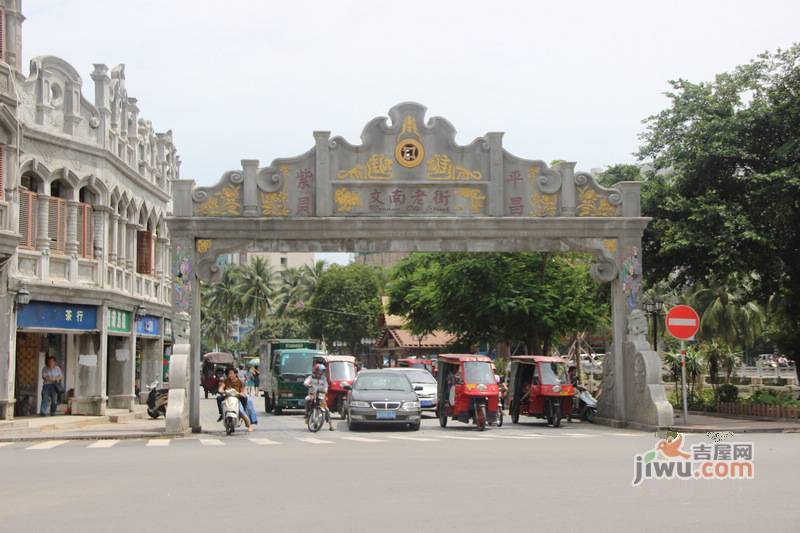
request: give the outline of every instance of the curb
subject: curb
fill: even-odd
[[[129,440],[142,439],[165,438],[181,438],[187,435],[184,433],[171,433],[141,432],[139,433],[131,433],[120,435],[106,434],[64,435],[55,434],[46,436],[42,435],[4,438],[0,436],[0,442],[34,442],[39,441],[62,440],[74,441],[85,440]]]
[[[720,432],[745,433],[755,434],[760,433],[766,434],[771,433],[800,433],[800,428],[779,427],[775,428],[745,427],[696,427],[674,426],[659,427],[659,431],[676,431],[682,433],[716,433]]]

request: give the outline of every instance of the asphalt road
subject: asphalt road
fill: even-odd
[[[257,432],[223,436],[213,400],[202,400],[204,429],[219,432],[169,440],[81,441],[9,444],[0,448],[1,487],[0,492],[0,532],[228,532],[271,531],[370,532],[513,531],[647,532],[674,531],[735,532],[765,529],[777,532],[800,531],[796,497],[800,434],[735,435],[732,440],[755,443],[755,479],[735,481],[647,481],[633,488],[633,455],[653,449],[657,441],[653,434],[575,423],[554,430],[533,419],[480,433],[458,422],[443,430],[433,418],[427,419],[418,433],[405,430],[348,431],[342,422],[334,433],[325,429],[314,435],[306,431],[300,414],[277,417],[262,415]],[[704,435],[687,436],[688,444],[709,440]]]

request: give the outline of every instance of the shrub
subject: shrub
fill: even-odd
[[[728,403],[737,402],[738,400],[738,389],[736,386],[729,384],[724,384],[719,387],[718,393],[720,402]]]

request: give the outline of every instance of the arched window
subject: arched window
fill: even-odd
[[[59,255],[64,255],[66,250],[67,230],[67,208],[66,199],[69,193],[69,189],[67,185],[60,180],[56,180],[51,183],[50,191],[48,229],[51,253]]]
[[[90,188],[84,187],[79,191],[78,222],[77,233],[79,248],[78,250],[81,257],[89,259],[94,259],[94,226],[93,205],[95,205],[97,200],[97,196]]]
[[[153,276],[155,275],[155,248],[154,246],[155,234],[149,220],[143,219],[139,223],[144,226],[145,230],[141,231],[137,231],[137,273]]]
[[[26,249],[34,249],[35,245],[37,230],[38,194],[43,188],[43,182],[34,173],[28,172],[21,177],[19,206],[20,210],[18,230],[21,236],[20,247]]]

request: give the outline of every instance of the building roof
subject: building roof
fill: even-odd
[[[454,342],[458,338],[454,334],[440,330],[436,330],[429,334],[421,336],[415,335],[409,330],[398,328],[387,328],[381,341],[380,345],[384,345],[384,341],[388,335],[395,341],[396,347],[401,348],[442,348]]]
[[[405,321],[404,317],[397,315],[391,315],[388,313],[389,305],[389,296],[382,296],[381,298],[383,310],[383,318],[382,316],[383,325],[388,328],[401,328],[405,326]]]

